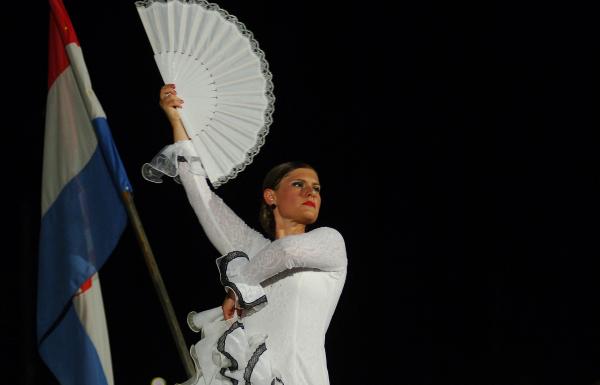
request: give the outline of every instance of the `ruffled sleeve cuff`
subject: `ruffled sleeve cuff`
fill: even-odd
[[[147,180],[154,183],[162,183],[162,177],[165,175],[173,178],[177,183],[181,183],[179,177],[179,172],[180,162],[185,162],[190,173],[206,177],[206,173],[204,169],[193,145],[190,140],[182,140],[166,146],[154,157],[150,163],[145,163],[142,167],[142,176]]]
[[[219,257],[216,261],[219,272],[221,282],[224,287],[233,291],[236,297],[236,305],[240,308],[247,310],[251,309],[257,311],[267,303],[267,298],[264,290],[261,285],[252,285],[244,282],[240,273],[242,268],[249,262],[249,258],[244,252],[238,251],[233,251],[223,256]]]

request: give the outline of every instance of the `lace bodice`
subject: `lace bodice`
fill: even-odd
[[[330,227],[321,227],[304,234],[290,235],[271,243],[257,253],[250,261],[234,259],[229,264],[229,274],[235,275],[235,281],[251,285],[257,285],[283,271],[294,268],[312,268],[324,271],[340,271],[345,269],[347,263],[343,238],[340,233]],[[235,263],[239,263],[239,266],[231,267]]]

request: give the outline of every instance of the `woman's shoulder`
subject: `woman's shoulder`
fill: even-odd
[[[284,244],[290,243],[295,244],[298,242],[305,243],[305,242],[312,243],[321,243],[326,242],[330,244],[336,243],[334,244],[344,245],[344,240],[340,232],[333,228],[323,226],[325,227],[319,227],[303,233],[288,235],[274,241],[274,243],[279,244],[283,243]]]
[[[309,231],[311,233],[316,232],[331,233],[335,233],[340,235],[341,237],[341,233],[336,229],[332,227],[326,226],[322,226],[313,229]]]
[[[325,237],[330,238],[333,240],[344,242],[344,240],[342,234],[337,230],[331,227],[323,226],[324,227],[319,227],[311,230],[307,233],[318,235]]]

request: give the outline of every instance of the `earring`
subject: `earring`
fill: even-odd
[[[276,204],[272,203],[269,207],[273,210],[276,208]]]

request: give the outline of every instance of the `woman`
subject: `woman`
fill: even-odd
[[[308,164],[289,162],[275,167],[266,176],[263,185],[263,198],[260,215],[261,223],[270,240],[249,227],[209,188],[204,171],[176,111],[183,103],[172,84],[166,84],[160,90],[160,104],[171,124],[175,143],[164,148],[152,162],[144,166],[144,177],[155,182],[164,174],[180,178],[191,204],[212,244],[223,255],[216,259],[221,281],[227,294],[222,306],[200,313],[191,312],[187,322],[193,330],[202,332],[202,339],[190,349],[198,372],[185,384],[225,384],[250,383],[254,384],[321,385],[329,384],[324,345],[326,332],[345,282],[347,261],[343,237],[335,230],[326,226],[306,232],[306,227],[317,220],[321,203],[320,186],[317,173]]]

